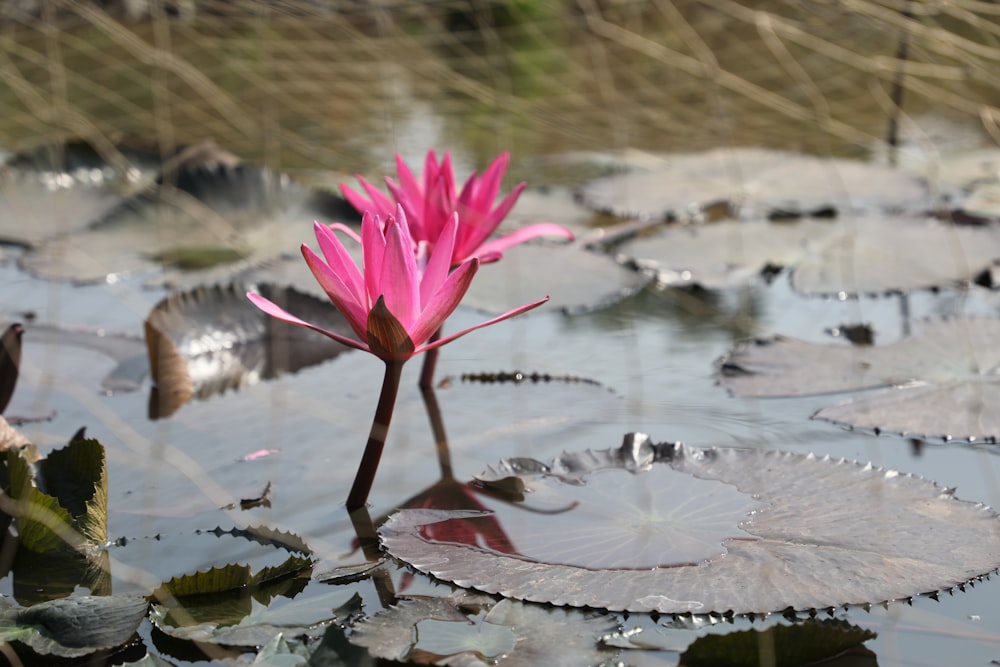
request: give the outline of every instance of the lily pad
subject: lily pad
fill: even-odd
[[[502,261],[481,266],[476,278],[463,299],[463,304],[491,313],[501,313],[533,299],[550,296],[548,307],[560,308],[565,312],[572,314],[594,310],[611,305],[642,289],[649,282],[649,278],[619,265],[608,256],[583,250],[573,245],[523,244],[505,251]]]
[[[91,439],[80,439],[36,462],[29,462],[18,450],[7,450],[6,467],[10,482],[9,495],[16,501],[14,519],[22,547],[39,554],[56,554],[105,544],[107,537],[107,479],[104,447],[98,441]]]
[[[66,657],[79,657],[104,649],[122,645],[134,634],[147,612],[148,602],[144,597],[118,595],[114,596],[75,596],[41,603],[28,608],[8,607],[0,610],[0,640],[21,642],[39,654]]]
[[[709,635],[696,639],[682,656],[682,664],[692,667],[707,667],[726,664],[731,667],[755,667],[765,665],[792,667],[817,664],[836,657],[851,649],[858,649],[864,642],[876,637],[875,633],[838,620],[819,621],[809,620],[795,625],[777,625],[762,631],[748,630],[719,635]],[[763,648],[766,644],[773,647],[774,654],[770,662],[763,660]],[[870,651],[864,650],[863,654],[873,656]]]
[[[345,619],[356,613],[360,606],[360,601],[355,591],[348,587],[336,587],[321,594],[270,607],[248,600],[245,609],[238,614],[227,615],[213,619],[202,614],[193,619],[198,622],[182,624],[177,622],[177,612],[160,605],[154,604],[150,617],[158,629],[176,639],[234,646],[256,647],[266,643],[279,633],[317,637],[322,636],[326,627],[333,621]]]
[[[0,241],[28,246],[37,244],[47,238],[80,230],[106,215],[125,200],[129,190],[136,188],[143,179],[151,180],[158,169],[158,161],[152,154],[126,149],[117,149],[113,164],[102,157],[87,144],[70,143],[55,149],[41,149],[14,157],[6,165],[0,165]]]
[[[0,414],[5,410],[14,392],[18,376],[21,359],[22,338],[24,330],[21,324],[16,323],[9,326],[0,337]]]
[[[720,382],[738,397],[782,397],[877,389],[847,402],[819,410],[814,417],[873,431],[994,443],[1000,438],[1000,377],[995,373],[1000,361],[996,341],[1000,333],[1000,320],[989,318],[957,318],[917,322],[913,336],[888,346],[842,347],[824,346],[781,337],[758,342],[729,354],[720,363]]]
[[[179,165],[177,170],[160,179],[156,190],[131,197],[82,231],[49,239],[21,257],[21,267],[38,277],[83,283],[115,281],[128,274],[152,272],[167,266],[160,282],[178,286],[219,281],[253,265],[295,250],[295,227],[306,228],[309,220],[335,218],[343,210],[338,197],[302,186],[285,175],[231,160],[223,160],[197,155]]]
[[[407,600],[356,625],[349,639],[351,643],[366,647],[375,657],[418,664],[449,665],[457,667],[476,667],[496,664],[500,659],[505,667],[545,665],[564,666],[602,663],[614,657],[614,652],[600,646],[596,639],[616,627],[616,620],[606,615],[590,613],[582,617],[562,610],[524,604],[510,600],[496,600],[487,596],[465,593],[452,598],[432,598]]]
[[[901,599],[963,585],[1000,567],[1000,527],[995,513],[983,506],[956,500],[948,490],[924,479],[850,462],[760,449],[697,449],[677,443],[654,444],[643,434],[630,434],[619,449],[565,453],[550,463],[524,459],[507,459],[480,476],[485,483],[517,476],[525,486],[524,510],[500,523],[517,553],[502,553],[479,544],[459,543],[456,539],[469,531],[457,531],[447,539],[428,539],[426,527],[443,522],[469,519],[469,512],[427,509],[398,511],[379,530],[388,552],[421,571],[460,585],[519,599],[563,605],[661,613],[741,613],[820,609]],[[566,532],[581,498],[602,475],[634,480],[627,491],[597,493],[587,500],[624,524],[617,533],[606,530],[609,521],[599,521],[585,540],[586,525]],[[696,537],[697,544],[673,552],[656,534],[662,530]],[[639,542],[656,548],[629,563],[617,556],[607,568],[608,554],[631,552]],[[545,552],[522,553],[519,545],[543,534],[552,535]],[[706,503],[718,520],[707,530],[694,517]],[[676,496],[671,493],[672,483],[692,478]],[[622,534],[629,534],[628,547],[622,547]],[[714,493],[725,487],[721,504]]]
[[[170,415],[191,398],[203,399],[320,363],[336,356],[349,348],[336,342],[269,317],[251,304],[245,295],[248,287],[325,328],[349,334],[350,328],[343,316],[324,299],[318,299],[293,289],[264,285],[236,285],[199,288],[166,298],[155,306],[145,322],[146,341],[149,355],[149,365],[155,385],[148,410],[152,419]]]
[[[661,167],[632,169],[623,173],[595,180],[579,189],[579,197],[585,205],[611,215],[665,220],[684,219],[718,208],[746,217],[774,217],[827,216],[890,211],[922,211],[930,204],[927,189],[922,181],[901,171],[851,160],[824,158],[763,149],[736,148],[664,156]]]
[[[655,274],[658,281],[666,285],[698,284],[711,290],[747,284],[784,266],[792,270],[792,287],[803,294],[848,296],[900,292],[969,282],[1000,256],[1000,227],[973,227],[949,225],[932,218],[901,216],[875,216],[828,221],[808,220],[796,222],[734,221],[673,227],[655,236],[630,239],[618,248],[621,257]]]

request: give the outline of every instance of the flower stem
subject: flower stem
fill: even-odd
[[[425,391],[432,388],[436,365],[438,358],[439,348],[433,348],[425,353],[419,383],[419,387]],[[433,343],[441,338],[443,325],[429,337],[428,343]]]
[[[399,387],[403,361],[386,361],[383,383],[369,437],[360,465],[346,503],[347,511],[353,511],[365,506],[371,489],[387,436]]]

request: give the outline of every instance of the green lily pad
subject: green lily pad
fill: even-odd
[[[146,615],[149,602],[143,597],[119,595],[115,596],[76,596],[45,602],[26,608],[10,607],[0,610],[0,640],[21,642],[39,654],[63,657],[79,657],[104,649],[122,645],[131,638]]]
[[[103,545],[107,539],[107,479],[104,446],[92,439],[75,440],[65,447],[52,452],[32,466],[21,451],[8,450],[6,460],[10,484],[10,495],[16,501],[15,520],[22,547],[40,554],[54,554],[77,550],[87,546]]]
[[[681,657],[682,664],[692,667],[709,667],[723,664],[732,667],[762,667],[767,664],[776,667],[793,667],[817,664],[836,657],[849,650],[860,648],[864,642],[877,637],[876,633],[849,624],[843,621],[824,621],[809,620],[792,625],[779,624],[762,631],[748,630],[722,634],[713,634],[696,639]],[[766,654],[764,647],[769,647],[773,654],[773,661],[765,661],[762,657]],[[872,655],[870,651],[865,650],[866,655]]]

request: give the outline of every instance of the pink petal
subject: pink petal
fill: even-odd
[[[382,292],[380,281],[386,244],[382,218],[367,211],[363,216],[362,223],[362,271],[366,287],[366,296],[365,307],[368,311]]]
[[[365,301],[359,302],[348,286],[344,283],[343,279],[326,264],[308,246],[302,245],[302,255],[315,278],[336,308],[340,311],[360,339],[365,340],[366,325],[368,309]]]
[[[481,211],[471,212],[459,207],[460,216],[465,215],[467,220],[476,224],[465,225],[460,241],[460,254],[467,256],[475,254],[478,247],[490,237],[515,204],[521,193],[526,188],[526,183],[521,183],[509,194],[493,212],[488,213],[488,207],[492,205],[492,200],[486,204],[486,208]]]
[[[459,223],[457,214],[452,214],[449,218],[450,224],[446,225],[440,236],[435,241],[431,253],[420,282],[420,294],[422,309],[432,298],[445,281],[453,264],[453,256]]]
[[[419,345],[427,341],[434,332],[438,330],[459,304],[467,291],[479,267],[479,262],[476,258],[464,263],[451,273],[437,291],[424,306],[416,323],[408,329],[411,338],[415,344]]]
[[[406,222],[406,217],[400,206],[394,219],[390,219],[386,235],[386,247],[381,270],[380,286],[381,292],[370,296],[384,298],[385,306],[400,323],[408,333],[420,314],[420,275],[418,271],[412,242]]]
[[[499,192],[502,180],[509,162],[510,154],[505,151],[496,158],[482,174],[481,181],[475,192],[475,201],[469,203],[484,212],[488,211]]]
[[[393,209],[393,202],[379,190],[360,176],[355,176],[368,195],[368,200],[345,184],[340,185],[341,192],[352,206],[357,210],[362,213],[368,210],[383,215],[390,213]]]
[[[441,164],[438,163],[435,151],[432,149],[427,152],[424,163],[423,170],[423,174],[424,186],[422,190],[423,195],[429,193],[439,178],[442,166],[450,161],[450,157],[448,152],[445,153],[444,158]]]
[[[516,203],[520,195],[526,187],[526,182],[522,182],[515,187],[501,202],[497,207],[490,212],[490,218],[496,220],[494,228],[507,216]]]
[[[328,224],[327,226],[333,231],[339,231],[347,235],[360,245],[361,243],[361,237],[353,228],[338,222]]]
[[[418,182],[405,162],[397,152],[396,161],[397,173],[402,190],[412,196],[421,196],[423,191]],[[433,157],[433,151],[429,151],[428,158]]]
[[[510,248],[532,239],[544,236],[558,236],[570,240],[574,238],[573,233],[561,226],[553,223],[539,223],[520,228],[507,235],[483,243],[474,251],[481,256],[492,253],[501,253]]]
[[[315,222],[314,231],[318,243],[331,272],[340,279],[343,285],[347,287],[353,297],[354,302],[360,306],[366,307],[366,303],[363,277],[354,260],[332,230],[325,225]]]
[[[372,351],[362,342],[319,327],[300,319],[284,310],[266,298],[251,292],[245,294],[253,304],[268,315],[291,324],[310,329],[322,334],[346,346],[365,351]]]
[[[426,203],[423,194],[419,192],[411,193],[397,185],[391,179],[386,178],[387,186],[398,204],[403,207],[407,217],[407,223],[413,238],[418,241],[424,241],[428,240],[424,223],[424,210]]]
[[[550,297],[546,297],[538,301],[524,305],[509,311],[499,316],[440,339],[415,350],[415,354],[439,347],[448,343],[475,330],[486,327],[538,307],[548,301]]]

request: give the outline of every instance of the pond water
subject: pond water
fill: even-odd
[[[123,142],[164,151],[207,139],[249,162],[290,174],[315,187],[331,187],[355,174],[391,173],[394,152],[419,165],[426,149],[451,150],[460,179],[506,149],[513,154],[506,187],[530,181],[517,221],[556,220],[583,231],[618,222],[569,203],[565,193],[644,151],[667,154],[746,145],[881,162],[900,26],[912,27],[900,160],[923,176],[940,154],[988,147],[998,116],[990,18],[928,13],[909,20],[875,2],[852,7],[809,3],[511,3],[513,14],[474,12],[461,3],[422,3],[421,8],[300,16],[261,2],[239,16],[123,23],[90,9],[60,28],[50,21],[13,21],[0,26],[0,150],[8,155],[82,135],[104,152]],[[287,553],[224,532],[261,525],[300,536],[319,560],[315,573],[366,561],[343,504],[367,435],[381,376],[380,361],[357,352],[183,405],[172,416],[150,420],[150,379],[136,370],[137,391],[105,392],[101,383],[124,359],[144,356],[143,321],[169,290],[157,285],[158,271],[139,271],[94,284],[43,280],[17,267],[26,249],[5,246],[0,285],[4,321],[26,321],[22,376],[6,416],[47,417],[24,425],[21,431],[45,451],[63,444],[82,426],[107,447],[112,592],[146,594],[169,578],[231,563],[251,563],[254,571],[281,563]],[[548,461],[563,451],[616,448],[629,431],[700,447],[777,449],[866,462],[932,479],[964,499],[1000,508],[1000,466],[995,445],[925,441],[854,431],[809,417],[840,396],[764,399],[733,398],[716,382],[716,361],[739,344],[774,334],[847,347],[826,332],[850,323],[869,323],[880,346],[900,340],[921,317],[1000,314],[1000,293],[977,286],[838,300],[796,294],[786,273],[718,293],[648,286],[607,306],[565,313],[557,302],[442,347],[436,390],[455,479],[466,480],[508,456]],[[950,594],[833,614],[872,633],[866,665],[986,664],[1000,658],[1000,607],[992,580]],[[441,470],[414,359],[406,368],[386,452],[370,500],[372,517],[382,517],[440,480]],[[625,665],[673,665],[694,638],[791,623],[776,616],[675,627],[671,618],[615,614],[608,620],[642,630],[654,648],[604,656]],[[389,584],[401,596],[448,596],[452,587],[402,568],[388,568]],[[482,274],[518,303],[542,296],[501,265]],[[424,653],[443,657],[453,646],[442,619],[420,621]],[[386,607],[385,581],[363,577],[354,585],[369,616]],[[311,237],[311,220],[285,221],[273,242],[290,252]],[[483,657],[509,653],[514,638],[479,619]],[[138,634],[172,662],[192,661],[145,620]],[[474,382],[462,376],[517,371],[554,376],[543,382]],[[482,321],[482,312],[461,307],[446,325],[450,331]],[[314,578],[295,599],[325,602],[331,587]],[[252,274],[256,280],[288,284],[284,267]],[[572,609],[563,622],[584,628],[592,614]],[[100,336],[113,338],[118,360],[100,351]],[[240,501],[265,494],[269,503],[241,510]],[[178,232],[163,227],[158,234],[168,248]],[[18,591],[8,576],[3,591]],[[475,30],[456,30],[467,19]]]

